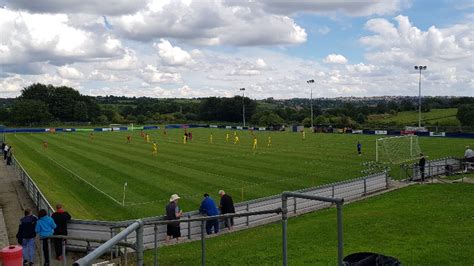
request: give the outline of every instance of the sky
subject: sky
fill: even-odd
[[[474,0],[345,0],[127,0],[0,0],[0,98],[18,96],[23,88],[34,83],[40,83],[72,87],[87,95],[145,96],[158,98],[229,97],[240,94],[239,88],[245,88],[246,96],[256,99],[270,98],[285,99],[297,97],[309,98],[312,89],[314,97],[358,97],[403,95],[418,96],[419,72],[414,69],[414,65],[426,65],[427,69],[422,71],[422,94],[433,96],[474,96]],[[308,85],[310,78],[316,81]]]

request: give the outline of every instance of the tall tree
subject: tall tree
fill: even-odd
[[[38,100],[24,99],[20,99],[15,102],[12,108],[11,113],[11,122],[18,125],[28,125],[34,123],[49,123],[52,119],[52,115],[49,113],[47,105],[42,101]]]

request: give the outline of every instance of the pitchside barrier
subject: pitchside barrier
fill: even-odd
[[[383,172],[359,178],[295,191],[308,195],[333,198],[342,198],[346,201],[356,199],[375,192],[383,190],[388,188],[390,177],[387,172]],[[133,222],[134,220],[114,222],[106,221],[80,220],[72,220],[68,226],[69,236],[77,239],[68,241],[68,249],[77,250],[90,250],[100,244],[96,241],[107,241]],[[17,160],[13,157],[13,164],[17,173],[31,198],[39,209],[45,209],[53,213],[53,208],[35,183]],[[278,208],[282,206],[281,195],[276,195],[235,204],[236,213],[260,211]],[[297,215],[321,209],[331,207],[332,203],[315,201],[302,198],[292,198],[288,203],[288,215]],[[238,217],[234,219],[234,229],[243,229],[273,222],[281,218],[278,214],[270,213],[257,216]],[[460,160],[452,158],[445,158],[426,162],[426,177],[447,173],[446,164],[453,170],[460,169]],[[146,224],[144,228],[143,240],[145,248],[154,248],[155,234],[157,243],[164,244],[166,229],[166,225]],[[193,241],[201,238],[201,225],[199,221],[181,223],[181,233],[183,237]],[[184,213],[184,218],[192,218],[203,217],[197,211]],[[164,220],[163,216],[144,218],[143,222]],[[131,234],[129,240],[134,243],[135,239]]]
[[[296,191],[308,195],[335,198],[344,198],[346,201],[359,198],[372,193],[388,188],[390,177],[386,172],[379,173],[359,178]],[[97,240],[101,241],[105,241],[110,239],[124,228],[134,222],[135,220],[114,222],[106,221],[80,220],[72,220],[68,226],[68,232],[70,237],[78,239],[67,241],[68,249],[75,250],[90,250],[98,245]],[[36,184],[17,160],[13,157],[13,164],[17,173],[31,198],[39,209],[47,209],[50,213],[54,211],[52,206],[41,192]],[[239,203],[235,205],[236,212],[260,211],[278,208],[282,207],[281,195],[267,197]],[[321,209],[330,207],[332,203],[313,201],[309,199],[297,198],[292,198],[288,205],[288,215],[297,215]],[[281,219],[280,215],[272,213],[256,216],[238,217],[234,219],[234,229],[241,229],[250,228],[256,226],[273,222]],[[155,231],[158,244],[163,244],[165,239],[166,229],[166,225],[156,225],[150,224],[143,227],[144,231],[143,238],[145,248],[153,248],[155,240]],[[200,239],[201,233],[201,223],[198,221],[181,223],[181,233],[183,237],[192,240]],[[190,218],[203,217],[196,211],[185,213],[183,217]],[[151,221],[164,220],[163,216],[144,218],[144,222]],[[135,242],[134,236],[130,236],[130,241]],[[221,221],[221,228],[224,228],[223,221]]]
[[[462,170],[462,160],[450,157],[445,158],[437,159],[428,161],[427,161],[425,165],[425,178],[433,177],[441,175],[449,175]],[[419,165],[415,163],[415,164],[411,165],[411,169],[412,175],[410,179],[415,181],[417,180],[421,180],[421,174],[420,170]]]

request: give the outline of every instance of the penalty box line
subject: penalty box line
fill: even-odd
[[[96,190],[100,193],[106,196],[112,200],[116,203],[121,206],[124,206],[120,202],[105,192],[101,190],[97,187],[69,169],[47,155],[45,155],[46,157],[55,163],[62,168],[70,173],[74,176],[90,186]]]

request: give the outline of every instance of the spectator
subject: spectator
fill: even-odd
[[[7,165],[11,165],[12,163],[13,149],[11,145],[8,149],[7,153],[6,162]]]
[[[4,149],[6,145],[6,143],[4,142],[2,142],[1,149],[0,150],[2,154],[4,153]]]
[[[219,214],[218,210],[214,202],[210,197],[209,194],[205,193],[204,198],[199,209],[200,213],[204,213],[208,216],[215,216]],[[218,234],[219,230],[219,226],[218,219],[214,219],[212,220],[207,220],[206,223],[206,231],[208,235],[213,233],[212,232],[212,228],[214,228],[214,233]]]
[[[225,191],[221,190],[220,189],[219,194],[221,198],[219,207],[221,211],[221,214],[224,214],[235,213],[235,210],[233,201],[232,197],[226,194]],[[231,218],[225,218],[224,223],[225,223],[225,227],[228,228],[229,231],[233,229],[234,221],[233,217],[229,217]]]
[[[469,165],[470,163],[474,163],[474,153],[470,146],[466,146],[466,149],[464,155],[464,164],[465,168],[464,170],[466,173],[469,169]]]
[[[23,251],[23,265],[34,265],[35,245],[35,236],[36,238],[35,226],[38,219],[36,216],[32,215],[31,209],[24,209],[24,217],[20,219],[20,223],[17,235],[16,236],[20,245],[22,245]]]
[[[56,206],[56,212],[52,214],[52,218],[54,221],[56,225],[56,227],[54,231],[54,235],[68,235],[67,227],[67,223],[71,220],[71,216],[68,212],[63,210],[63,205],[58,203]],[[57,260],[61,260],[63,259],[62,252],[62,245],[63,239],[55,238],[54,241],[54,246]]]
[[[474,153],[472,149],[471,150],[470,146],[466,146],[466,148],[465,152],[464,157],[467,162],[474,162]]]
[[[178,205],[178,201],[180,198],[177,194],[173,194],[170,199],[168,204],[166,206],[166,215],[165,219],[168,220],[178,220],[182,215],[182,210],[179,209]],[[180,226],[179,222],[175,222],[173,223],[167,224],[167,233],[166,240],[167,244],[169,242],[171,238],[176,238],[177,242],[179,242],[179,238],[181,237]]]
[[[9,147],[5,142],[5,144],[2,150],[3,152],[3,156],[5,161],[7,158],[7,153],[9,149]]]
[[[361,151],[362,146],[360,142],[358,140],[357,147],[358,155],[361,155],[362,152]]]
[[[39,218],[39,219],[36,224],[35,228],[35,232],[38,233],[41,242],[43,247],[44,265],[49,265],[50,258],[49,257],[48,237],[52,236],[56,227],[56,224],[55,224],[53,219],[48,215],[46,210],[45,209],[41,209],[38,214]]]
[[[424,155],[422,154],[424,153],[420,153],[419,168],[421,178],[421,182],[424,183],[425,179],[425,168],[426,160]]]

